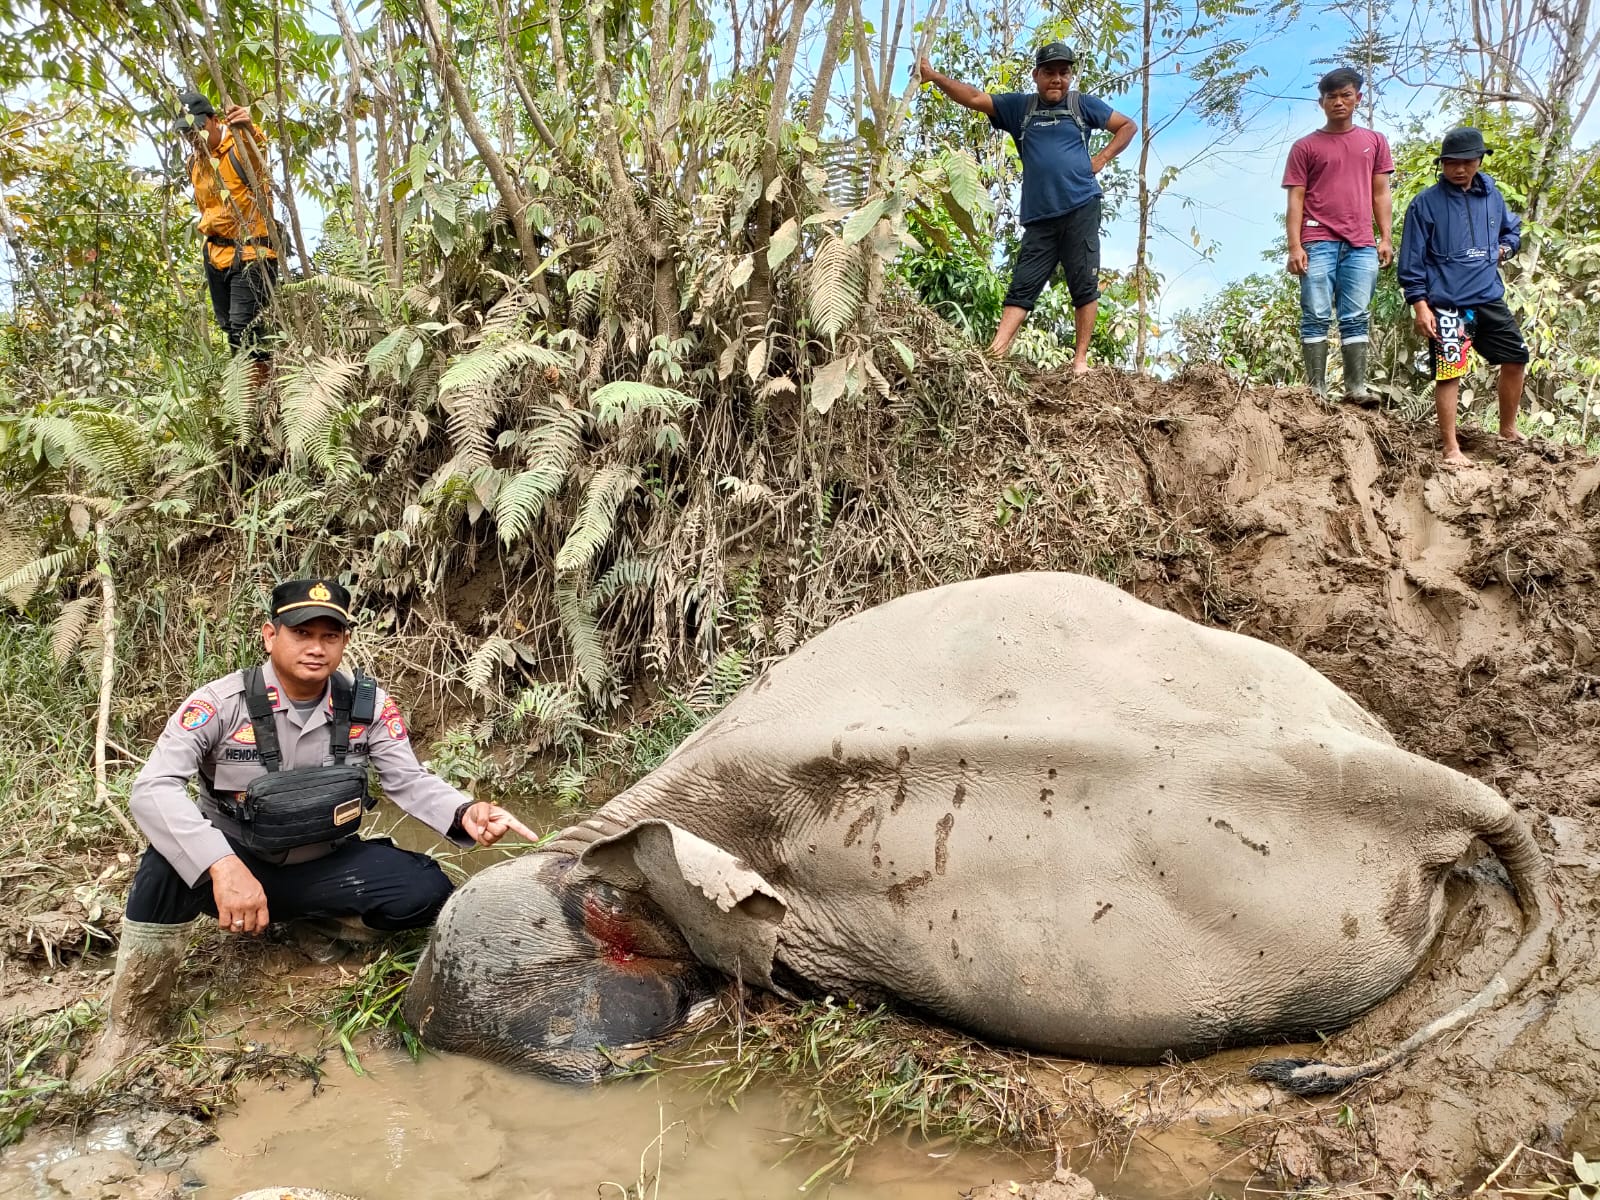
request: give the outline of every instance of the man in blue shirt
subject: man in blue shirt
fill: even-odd
[[[1456,420],[1461,377],[1468,372],[1468,349],[1475,349],[1486,362],[1499,365],[1497,391],[1500,438],[1513,442],[1525,440],[1515,426],[1530,351],[1507,303],[1499,266],[1520,248],[1520,219],[1512,213],[1491,178],[1479,169],[1489,153],[1480,130],[1463,126],[1445,133],[1438,158],[1441,180],[1417,195],[1406,211],[1397,273],[1406,301],[1412,305],[1415,328],[1429,342],[1435,382],[1435,398],[1445,465],[1455,467],[1469,464],[1457,441]]]
[[[925,57],[919,64],[919,76],[959,104],[987,115],[992,126],[1013,136],[1023,167],[1020,215],[1023,233],[1000,323],[988,353],[1003,357],[1058,265],[1064,267],[1075,312],[1075,375],[1087,372],[1087,352],[1096,321],[1099,293],[1101,190],[1095,176],[1130,143],[1139,126],[1098,98],[1076,92],[1071,86],[1077,57],[1063,42],[1050,42],[1038,50],[1033,75],[1037,93],[989,93],[936,72]],[[1112,132],[1110,143],[1091,156],[1088,133],[1098,128]]]

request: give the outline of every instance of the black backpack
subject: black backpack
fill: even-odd
[[[1070,89],[1061,105],[1048,108],[1041,108],[1038,92],[1031,94],[1016,138],[1019,154],[1029,126],[1037,120],[1048,118],[1069,120],[1079,129],[1087,146],[1087,128],[1083,119],[1080,92],[1076,89]]]

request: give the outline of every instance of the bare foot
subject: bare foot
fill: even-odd
[[[1442,465],[1448,468],[1457,469],[1472,465],[1472,461],[1458,448],[1443,455]]]
[[[1082,376],[1088,374],[1090,369],[1087,363],[1082,361],[1074,361],[1072,372],[1074,376]]]
[[[1503,441],[1514,443],[1528,443],[1528,438],[1518,430],[1513,429],[1508,432],[1503,430],[1499,433],[1499,437]]]

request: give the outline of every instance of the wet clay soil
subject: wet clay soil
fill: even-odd
[[[1471,1188],[1520,1143],[1559,1156],[1600,1149],[1600,897],[1600,718],[1599,463],[1571,449],[1512,447],[1467,430],[1463,446],[1479,463],[1458,473],[1438,469],[1432,425],[1323,403],[1307,393],[1243,387],[1212,371],[1161,384],[1100,371],[1081,381],[1036,380],[1035,401],[1000,419],[921,539],[934,566],[942,539],[985,545],[988,572],[1084,566],[1072,553],[1117,511],[1143,513],[1148,542],[1120,560],[1116,580],[1149,601],[1280,644],[1307,659],[1384,720],[1403,746],[1479,777],[1513,800],[1551,862],[1562,913],[1552,960],[1525,994],[1347,1094],[1313,1105],[1242,1084],[1243,1055],[1143,1073],[1103,1072],[1094,1088],[1133,1120],[1134,1138],[1087,1171],[1103,1189],[1124,1197],[1234,1193],[1249,1176],[1412,1194],[1419,1182],[1439,1193]],[[740,1114],[706,1110],[665,1083],[567,1091],[457,1059],[389,1060],[367,1081],[336,1070],[328,1090],[254,1088],[192,1165],[210,1198],[264,1183],[308,1182],[365,1195],[592,1196],[602,1179],[637,1188],[641,1157],[663,1124],[685,1120],[661,1141],[661,1196],[792,1196],[815,1162],[775,1166],[785,1119],[770,1096],[755,1096]],[[1349,1061],[1388,1046],[1483,985],[1516,942],[1517,912],[1493,863],[1468,864],[1450,880],[1447,929],[1412,984],[1323,1048],[1322,1056]],[[978,1154],[893,1145],[874,1152],[833,1195],[953,1196],[982,1182],[1027,1177],[1030,1163]],[[993,497],[1010,483],[1033,497],[1025,514],[997,535]],[[5,1189],[39,1134],[0,1161],[0,1196],[47,1194]],[[1234,1115],[1171,1121],[1221,1089]],[[1081,1130],[1062,1130],[1067,1147],[1089,1140]]]
[[[1564,1157],[1600,1146],[1600,900],[1595,892],[1600,863],[1600,595],[1600,462],[1572,449],[1512,446],[1477,432],[1463,446],[1478,464],[1461,472],[1438,468],[1433,426],[1320,402],[1305,392],[1240,387],[1217,371],[1158,385],[1103,373],[1062,392],[1060,406],[1036,417],[1046,439],[1089,436],[1110,472],[1173,527],[1206,544],[1205,561],[1145,571],[1132,590],[1153,602],[1272,641],[1301,655],[1383,719],[1403,746],[1474,775],[1510,797],[1548,856],[1562,912],[1553,955],[1536,984],[1507,1006],[1427,1048],[1402,1068],[1317,1108],[1283,1100],[1244,1137],[1258,1162],[1291,1178],[1395,1187],[1408,1177],[1446,1190],[1477,1182],[1520,1143]],[[1493,871],[1481,871],[1452,880],[1453,918],[1415,981],[1325,1047],[1325,1057],[1349,1060],[1393,1043],[1486,983],[1514,945],[1517,912]]]

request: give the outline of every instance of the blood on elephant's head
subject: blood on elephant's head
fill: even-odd
[[[650,821],[587,848],[582,855],[534,852],[484,871],[455,892],[443,911],[407,995],[405,1014],[426,1044],[573,1081],[599,1079],[685,1031],[708,1008],[730,977],[768,987],[784,903],[758,875],[716,847],[666,822]]]

